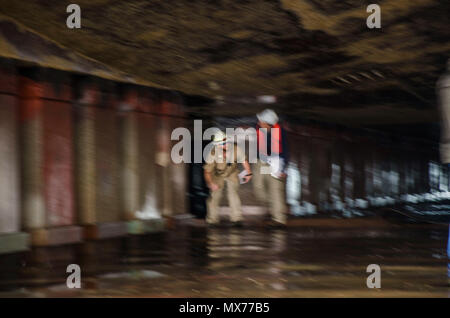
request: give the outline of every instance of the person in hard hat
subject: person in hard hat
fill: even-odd
[[[269,206],[272,220],[270,225],[279,226],[285,225],[287,220],[287,211],[285,186],[287,177],[286,170],[289,158],[287,139],[286,132],[280,125],[278,115],[271,109],[266,109],[256,115],[258,121],[256,129],[257,133],[258,156],[253,183],[255,195],[258,199]]]
[[[219,215],[219,204],[222,197],[223,190],[226,183],[227,191],[227,195],[231,211],[230,220],[236,226],[242,226],[242,215],[241,202],[238,193],[239,183],[240,185],[239,176],[238,163],[242,163],[246,172],[242,179],[242,183],[247,183],[252,178],[252,172],[248,161],[243,151],[234,143],[230,142],[221,130],[215,134],[213,141],[213,148],[207,157],[204,167],[204,175],[206,183],[210,191],[210,195],[207,201],[207,211],[206,222],[210,225],[216,225],[220,222]]]

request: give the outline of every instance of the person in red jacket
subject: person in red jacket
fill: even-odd
[[[258,155],[258,159],[254,173],[254,178],[253,182],[255,194],[257,198],[268,205],[270,209],[272,220],[272,225],[285,225],[287,218],[287,211],[285,185],[287,176],[286,171],[287,165],[289,158],[286,132],[279,123],[279,119],[276,113],[272,109],[267,109],[257,114],[258,123],[256,128],[257,132]]]

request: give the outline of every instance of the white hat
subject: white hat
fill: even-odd
[[[261,112],[256,115],[259,121],[266,123],[270,125],[275,125],[278,121],[279,119],[276,113],[271,109],[265,109],[265,110]]]
[[[214,144],[218,145],[225,144],[227,142],[227,138],[226,134],[222,131],[218,130],[214,136],[213,139]]]

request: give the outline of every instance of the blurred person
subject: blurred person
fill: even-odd
[[[259,200],[269,206],[272,220],[268,225],[275,226],[285,226],[287,219],[286,191],[285,187],[287,174],[286,175],[287,164],[289,159],[288,152],[287,136],[286,132],[279,123],[279,119],[276,113],[270,109],[266,109],[256,115],[258,121],[256,129],[257,133],[258,155],[253,183],[255,195]]]
[[[206,222],[210,225],[216,225],[220,223],[219,212],[219,206],[222,196],[223,189],[226,182],[228,200],[231,210],[230,220],[234,226],[242,227],[242,213],[241,202],[238,193],[239,183],[239,176],[238,163],[241,162],[246,172],[243,178],[243,183],[249,182],[252,176],[252,172],[248,161],[243,151],[235,143],[229,142],[226,135],[220,130],[214,137],[213,142],[215,146],[208,155],[204,167],[204,175],[206,183],[210,191],[210,195],[207,201],[207,211]]]

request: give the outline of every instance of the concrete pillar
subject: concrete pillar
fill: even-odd
[[[440,159],[443,164],[450,164],[450,59],[448,59],[446,69],[437,82],[436,86],[436,90],[438,95],[438,109],[440,113],[441,122],[440,149]]]
[[[139,148],[138,123],[138,118],[139,114],[136,112],[138,109],[138,95],[136,90],[129,90],[126,94],[123,100],[119,104],[121,139],[121,146],[122,166],[121,164],[122,181],[121,185],[123,202],[124,216],[126,220],[131,220],[135,219],[136,215],[140,208],[139,203]]]
[[[173,217],[178,214],[186,213],[186,196],[187,172],[185,163],[175,164],[171,158],[171,150],[176,141],[171,141],[171,134],[174,129],[178,127],[186,127],[186,121],[182,117],[184,113],[182,101],[172,94],[163,94],[159,107],[160,117],[158,121],[155,158],[156,168],[156,174],[161,182],[158,187],[159,197],[163,199],[159,201],[158,205],[162,215],[166,218],[169,228],[173,222]]]
[[[373,152],[372,156],[373,156],[372,166],[373,184],[373,197],[375,198],[379,198],[385,195],[384,194],[384,193],[382,181],[382,160],[383,160],[382,156],[380,147],[377,147]]]
[[[419,176],[418,185],[418,192],[421,193],[427,193],[431,191],[430,182],[429,183],[430,177],[430,171],[429,166],[430,160],[425,154],[421,153],[418,162],[419,167],[418,178]],[[438,183],[433,190],[438,190],[439,186]],[[436,164],[439,172],[439,164],[436,160]]]
[[[178,127],[186,127],[187,123],[184,110],[181,99],[172,94],[166,94],[161,102],[160,109],[162,116],[162,124],[160,129],[157,146],[158,156],[163,156],[167,157],[167,166],[163,167],[165,178],[165,186],[168,191],[164,200],[164,208],[163,215],[168,216],[174,216],[177,214],[185,213],[186,209],[186,200],[187,168],[185,163],[175,164],[170,157],[172,147],[176,142],[171,140],[171,134],[174,129]]]
[[[158,212],[157,201],[158,200],[156,190],[158,181],[156,177],[155,155],[154,154],[156,147],[156,131],[155,127],[158,119],[154,114],[144,113],[137,118],[138,122],[138,141],[139,151],[138,168],[140,172],[139,177],[139,213],[136,217],[143,219],[158,218],[162,215]]]
[[[120,135],[117,117],[115,96],[112,94],[104,94],[102,102],[100,106],[95,108],[95,136],[96,154],[95,158],[96,166],[96,218],[99,223],[119,222],[123,220],[123,211],[121,211],[120,179],[119,162],[119,145]]]
[[[334,153],[334,162],[338,168],[335,169],[335,173],[340,175],[335,177],[336,181],[335,188],[338,195],[340,201],[335,203],[343,208],[345,203],[346,195],[346,174],[345,170],[346,166],[346,159],[345,150],[343,151],[345,145],[341,138],[339,137],[335,144]]]
[[[129,201],[129,207],[134,206],[134,202],[138,201],[138,211],[134,214],[135,220],[129,223],[129,232],[135,234],[158,231],[164,226],[171,227],[174,214],[185,213],[186,207],[185,197],[187,182],[186,164],[174,164],[170,156],[172,147],[171,134],[175,127],[186,126],[186,122],[180,117],[185,115],[182,104],[167,100],[163,97],[168,94],[153,94],[149,92],[143,92],[139,98],[139,102],[132,102],[135,94],[128,94],[128,104],[132,104],[132,108],[140,112],[136,115],[129,114],[124,118],[123,133],[128,138],[136,138],[132,142],[132,146],[124,144],[124,167],[131,176],[127,177],[128,182],[137,187],[138,191],[134,194],[125,194]],[[140,172],[135,176],[131,171],[136,168]],[[132,211],[129,217],[133,217]]]
[[[98,239],[119,236],[126,234],[126,226],[122,209],[119,167],[119,135],[117,115],[116,111],[117,101],[114,94],[100,91],[99,85],[85,83],[81,85],[80,96],[76,102],[76,112],[75,141],[77,168],[76,177],[76,183],[78,198],[78,213],[80,221],[84,228],[84,238],[89,239]]]
[[[368,150],[367,149],[366,159],[364,163],[364,173],[366,194],[366,198],[369,199],[373,197],[375,192],[374,189],[374,181],[373,162],[374,158],[373,157],[373,147],[372,143],[369,143]]]
[[[391,197],[393,193],[392,190],[392,183],[390,177],[392,170],[392,161],[390,149],[386,148],[382,148],[384,149],[380,152],[380,159],[381,179],[381,183],[382,195],[385,197]]]
[[[331,161],[329,150],[330,136],[328,136],[326,131],[322,131],[320,136],[314,138],[312,142],[314,151],[310,159],[312,160],[312,178],[310,181],[312,191],[312,201],[318,208],[319,213],[326,214],[330,207],[330,193]]]
[[[406,149],[399,149],[397,151],[395,159],[396,159],[396,163],[398,168],[399,180],[399,187],[398,189],[399,193],[398,193],[400,198],[404,195],[408,193],[407,190],[407,164],[406,166],[407,158],[408,154],[405,154]]]
[[[299,131],[299,126],[295,126],[291,128],[296,130],[292,133],[288,132],[288,141],[290,145],[294,145],[294,147],[290,146],[289,150],[290,156],[287,175],[286,186],[286,200],[289,207],[290,214],[297,216],[304,214],[301,205],[301,173],[299,169],[299,161],[301,150],[301,136],[298,135]]]
[[[0,165],[0,254],[16,252],[22,251],[27,249],[29,244],[29,235],[25,233],[21,232],[20,189],[19,178],[19,155],[18,146],[17,103],[17,78],[13,65],[2,65],[0,67],[0,152],[3,156]]]
[[[300,152],[299,161],[299,168],[301,176],[301,201],[302,209],[301,207],[302,214],[315,214],[317,211],[317,207],[313,201],[313,189],[312,184],[314,180],[313,179],[312,169],[311,165],[313,161],[314,154],[312,152],[312,148],[311,139],[309,138],[302,137],[301,147],[302,151]]]
[[[47,225],[50,227],[71,226],[77,223],[77,219],[75,213],[74,190],[74,167],[73,124],[72,89],[69,83],[63,83],[63,75],[60,77],[53,78],[54,82],[44,82],[44,95],[46,99],[43,104],[42,123],[42,136],[43,140],[42,155],[43,160],[42,173],[44,188],[44,200],[46,208]]]
[[[41,146],[42,138],[42,109],[43,105],[42,94],[42,83],[28,78],[21,78],[20,83],[20,117],[21,139],[21,150],[22,154],[21,158],[22,174],[22,206],[24,227],[29,230],[34,229],[44,228],[46,224],[42,179],[42,150]]]
[[[173,188],[171,187],[172,169],[170,154],[171,144],[170,138],[171,132],[171,122],[167,115],[162,115],[156,123],[156,138],[157,136],[155,153],[156,173],[158,182],[157,187],[158,199],[158,209],[161,213],[162,216],[169,217],[173,215]]]
[[[420,160],[416,157],[414,157],[409,159],[409,170],[408,175],[409,173],[410,178],[408,186],[409,186],[408,190],[409,194],[420,194],[424,193],[422,190],[421,183],[428,183],[429,179],[427,178],[423,180],[421,180],[421,174],[425,175],[424,171],[426,168],[427,172],[429,168],[428,161],[425,166],[426,167],[421,167]]]
[[[392,148],[391,147],[389,156],[390,166],[390,188],[391,192],[390,196],[396,200],[400,199],[400,193],[401,188],[400,181],[401,168],[400,163],[398,160],[398,149]]]
[[[353,178],[354,188],[354,199],[359,200],[366,198],[365,177],[365,170],[364,170],[367,153],[367,149],[364,142],[357,140],[356,143],[352,143],[352,158],[354,170]]]
[[[156,163],[158,129],[161,119],[157,114],[159,101],[158,94],[147,91],[140,93],[138,101],[135,100],[135,94],[127,94],[128,103],[133,105],[132,108],[140,113],[132,114],[127,114],[124,119],[123,134],[127,138],[136,138],[132,142],[132,146],[123,144],[124,168],[132,176],[128,176],[128,182],[137,187],[137,192],[134,194],[129,193],[124,195],[130,199],[128,199],[129,212],[127,212],[128,226],[128,232],[132,234],[140,234],[161,231],[165,225],[165,221],[162,217],[162,212],[159,202],[163,199],[158,190],[161,182],[161,178],[158,174]],[[138,173],[135,180],[133,173],[134,169],[137,169]]]
[[[182,214],[187,213],[187,196],[188,174],[188,164],[184,163],[176,164],[171,160],[172,170],[172,180],[171,180],[174,197],[173,215]],[[181,104],[174,104],[175,112],[176,117],[173,117],[172,130],[178,127],[188,127],[188,122],[185,116],[184,110]],[[175,143],[174,141],[171,141],[171,146],[169,152],[171,151],[172,147]]]
[[[354,192],[354,163],[353,156],[354,154],[351,148],[351,144],[348,142],[344,142],[344,164],[342,172],[343,181],[344,199],[348,207],[352,207],[355,199]]]
[[[70,88],[67,84],[63,84],[64,78],[58,78],[56,82],[48,81],[39,73],[34,70],[26,70],[26,75],[20,76],[20,117],[22,161],[22,206],[24,227],[30,232],[32,244],[40,246],[65,244],[79,242],[81,238],[81,230],[76,224],[74,204],[73,173],[72,116]]]
[[[75,144],[76,162],[76,185],[78,201],[77,207],[79,220],[82,225],[95,224],[96,220],[95,214],[96,202],[95,182],[96,178],[95,155],[95,111],[94,106],[99,100],[100,96],[97,90],[92,88],[84,90],[80,99],[76,104]]]
[[[343,205],[343,200],[344,196],[343,195],[342,186],[341,182],[342,178],[343,161],[341,153],[340,141],[338,139],[333,142],[332,146],[331,157],[331,167],[330,190],[330,194],[333,210],[338,210],[342,209]]]
[[[185,203],[186,189],[185,191],[186,177],[186,173],[184,168],[185,164],[175,165],[171,158],[171,150],[174,143],[171,140],[171,134],[176,125],[176,119],[179,115],[181,105],[176,103],[171,94],[163,94],[159,106],[160,120],[158,120],[155,158],[156,168],[156,172],[159,182],[157,189],[158,197],[162,199],[158,203],[158,207],[162,215],[167,220],[167,224],[170,228],[173,223],[173,217],[177,214],[184,213],[186,208]]]

